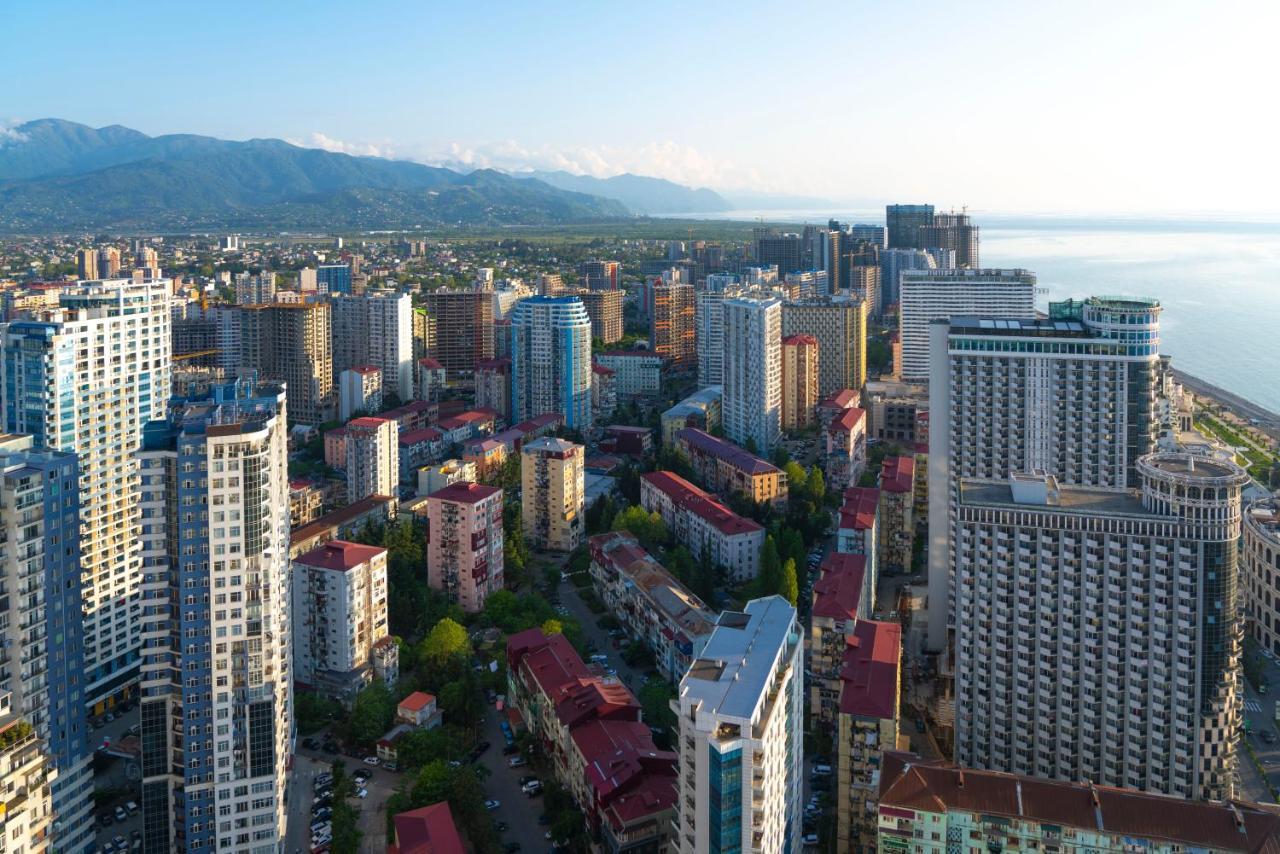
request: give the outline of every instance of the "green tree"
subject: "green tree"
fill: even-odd
[[[679,546],[668,554],[665,564],[667,569],[679,580],[687,586],[692,586],[697,570],[697,565],[687,548]]]
[[[796,461],[792,460],[782,466],[783,470],[787,477],[790,497],[797,497],[797,493],[802,493],[807,480],[807,476],[806,469]]]
[[[653,550],[667,541],[668,535],[666,524],[657,512],[646,512],[641,506],[633,505],[621,511],[614,520],[611,529],[615,531],[626,530],[634,535],[646,549]]]
[[[421,644],[420,649],[420,657],[426,663],[438,668],[443,667],[456,657],[469,657],[471,653],[471,645],[466,629],[453,620],[446,617],[438,622]]]
[[[549,636],[557,634],[562,634],[564,629],[562,621],[553,618],[545,621],[541,626],[541,630],[545,635]]]
[[[806,565],[807,552],[803,537],[800,531],[788,526],[782,529],[779,538],[779,552],[780,558],[785,559],[789,558],[795,561],[797,567]]]
[[[820,505],[824,502],[826,495],[826,491],[825,480],[821,470],[816,464],[809,471],[806,483],[806,494],[808,498],[816,504]]]
[[[380,680],[376,680],[357,694],[354,704],[350,721],[351,736],[358,744],[371,745],[391,728],[395,713],[396,704],[389,689]]]
[[[755,439],[751,436],[748,436],[743,444],[743,448],[749,453],[754,454],[752,455],[758,454],[759,449]]]
[[[773,464],[779,468],[784,468],[791,459],[791,455],[785,446],[780,443],[775,449],[773,455]]]
[[[760,557],[760,569],[757,581],[757,588],[759,595],[764,596],[770,595],[779,591],[781,584],[781,564],[775,541],[771,534],[765,538]]]
[[[799,586],[795,559],[788,558],[782,567],[781,582],[778,593],[788,600],[792,607],[796,605],[799,595]]]

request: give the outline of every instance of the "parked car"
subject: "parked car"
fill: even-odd
[[[807,833],[802,837],[802,842],[807,845],[818,845],[818,835],[815,833]]]
[[[365,787],[360,787],[356,792],[356,796],[360,799],[365,799],[368,795],[368,791]]]
[[[485,810],[492,811],[497,810],[501,805],[500,801],[493,799],[488,799],[484,801]]]
[[[127,820],[128,814],[123,806],[117,806],[114,811],[114,817],[117,822],[123,822]]]
[[[514,768],[523,766],[527,764],[523,756],[516,755],[508,761],[509,767]]]

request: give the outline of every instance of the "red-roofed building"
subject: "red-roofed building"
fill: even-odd
[[[841,688],[840,674],[847,636],[852,633],[859,620],[870,616],[874,591],[870,588],[866,557],[862,555],[830,553],[821,564],[820,576],[813,586],[810,628],[807,642],[808,668],[812,676],[809,682],[811,720],[825,731],[829,731],[836,718]]]
[[[610,425],[605,428],[605,438],[600,441],[600,450],[605,453],[641,457],[645,456],[652,452],[654,445],[654,435],[653,430],[647,427],[628,425]]]
[[[446,446],[443,435],[439,429],[431,427],[405,431],[399,434],[399,453],[400,479],[401,483],[414,483],[417,479],[417,473],[419,469],[443,459]]]
[[[291,527],[296,528],[313,522],[322,514],[324,501],[324,489],[318,484],[309,480],[301,479],[292,479],[289,484],[290,492],[290,521]]]
[[[462,458],[465,462],[471,463],[475,466],[477,480],[487,481],[491,476],[502,468],[508,456],[505,444],[493,438],[476,438],[465,443],[463,447]]]
[[[731,581],[743,581],[755,578],[759,572],[759,559],[765,536],[765,529],[753,520],[735,514],[709,494],[672,472],[658,471],[641,475],[641,504],[645,510],[658,513],[679,542],[687,547],[692,554],[700,556],[706,550],[714,563],[723,567]]]
[[[491,435],[494,431],[496,423],[496,413],[492,410],[470,410],[441,420],[438,425],[444,436],[446,444],[462,443],[474,438]]]
[[[676,445],[690,462],[696,476],[712,490],[722,493],[735,492],[756,503],[781,504],[787,500],[788,488],[786,476],[779,468],[732,443],[696,428],[685,428],[676,432]]]
[[[840,851],[875,850],[878,821],[879,774],[883,752],[897,747],[900,705],[902,632],[899,624],[862,620],[848,637],[840,674],[841,686],[836,744],[835,791],[837,817],[836,849]]]
[[[418,401],[433,402],[438,400],[446,384],[446,371],[442,364],[434,358],[425,357],[418,360],[415,364],[415,393]]]
[[[872,564],[872,577],[878,576],[878,567],[874,565],[878,550],[877,544],[879,529],[879,490],[873,487],[852,487],[844,490],[837,535],[836,550],[841,553],[866,555]]]
[[[439,415],[439,408],[437,403],[423,400],[414,400],[396,408],[379,413],[378,417],[395,421],[400,432],[407,432],[433,426],[437,423]]]
[[[824,472],[828,488],[841,490],[858,485],[858,480],[866,469],[867,459],[866,414],[862,409],[854,407],[844,410],[828,424],[824,432],[825,439],[824,452]]]
[[[849,409],[859,407],[861,399],[860,393],[853,389],[843,389],[819,401],[815,407],[815,414],[824,431],[833,420]]]
[[[401,700],[397,707],[396,716],[396,721],[416,728],[432,729],[439,726],[442,720],[442,714],[438,707],[435,695],[416,690]]]
[[[467,854],[468,850],[459,834],[447,802],[442,802],[398,814],[393,817],[395,842],[387,846],[387,854]]]
[[[881,572],[906,572],[912,568],[914,533],[914,516],[915,458],[910,455],[884,458],[879,478],[880,494],[880,505],[879,568]]]
[[[545,636],[540,629],[534,628],[508,638],[508,696],[553,763],[558,781],[570,791],[582,810],[588,832],[604,834],[607,851],[630,849],[660,850],[667,842],[676,795],[677,755],[656,749],[648,726],[641,721],[640,704],[622,683],[593,674],[562,635]]]
[[[428,585],[444,592],[451,602],[456,602],[468,613],[480,612],[489,594],[504,587],[503,514],[503,491],[495,487],[459,481],[427,496],[427,555]]]
[[[361,689],[376,677],[393,684],[398,677],[398,655],[394,663],[373,654],[374,646],[388,636],[387,549],[341,540],[331,540],[293,560],[291,613],[293,626],[294,681],[346,703]]]

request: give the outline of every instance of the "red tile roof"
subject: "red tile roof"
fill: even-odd
[[[884,719],[897,717],[901,647],[901,626],[896,623],[860,620],[851,636],[847,637],[840,676],[842,681],[840,713]]]
[[[820,566],[821,576],[814,584],[812,616],[835,619],[856,619],[863,596],[863,589],[866,577],[866,556],[858,554],[830,553]]]
[[[363,374],[379,373],[380,370],[376,365],[369,364],[353,367],[351,370],[358,373]]]
[[[880,810],[918,810],[939,813],[951,810],[1018,818],[1134,838],[1173,842],[1188,847],[1272,854],[1280,849],[1280,807],[1238,801],[1220,802],[1187,801],[1176,797],[1082,783],[1060,782],[1006,773],[964,768],[895,751],[885,751],[881,773],[879,797]]]
[[[430,370],[435,370],[443,368],[442,364],[437,360],[431,357],[425,357],[418,360],[418,364],[423,367]]]
[[[495,495],[501,494],[502,490],[497,487],[471,482],[458,481],[432,493],[427,497],[432,500],[471,504],[476,504]]]
[[[697,515],[726,535],[742,534],[763,530],[762,526],[750,519],[737,515],[707,493],[673,472],[667,471],[656,471],[643,474],[641,478],[667,495],[676,506]]]
[[[358,428],[364,430],[377,430],[387,423],[392,423],[392,420],[380,417],[365,416],[349,421],[346,426],[349,431],[354,428]]]
[[[908,455],[884,458],[880,475],[880,489],[887,491],[897,493],[909,492],[913,489],[915,458]]]
[[[593,362],[592,369],[594,373],[606,376],[610,376],[615,375],[616,371]]]
[[[466,850],[457,829],[447,802],[441,802],[399,814],[392,819],[395,829],[396,844],[388,847],[389,854],[456,854],[465,854]]]
[[[419,712],[436,701],[435,695],[420,691],[415,691],[407,696],[398,704],[399,708],[412,712]]]
[[[333,540],[295,559],[299,563],[316,568],[346,572],[387,552],[385,548],[339,540]]]
[[[848,432],[855,430],[860,422],[864,422],[866,413],[863,409],[855,407],[850,407],[843,410],[838,418],[833,419],[828,428],[829,432],[836,433],[841,431]]]
[[[430,442],[442,440],[443,436],[440,430],[428,427],[410,431],[400,434],[398,442],[400,446],[409,446],[423,442]]]
[[[852,487],[845,490],[839,527],[843,529],[869,530],[874,526],[878,508],[880,490],[876,488],[866,487]]]
[[[858,391],[853,389],[844,389],[835,393],[824,399],[817,404],[817,408],[838,409],[845,409],[857,406],[860,399],[860,395]]]

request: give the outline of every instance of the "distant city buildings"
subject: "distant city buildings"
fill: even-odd
[[[621,263],[616,261],[589,261],[579,265],[579,271],[583,287],[593,291],[621,291]]]
[[[386,290],[370,290],[358,296],[338,296],[331,299],[333,370],[335,374],[361,365],[372,364],[381,371],[384,393],[394,394],[402,403],[414,399],[414,355],[412,302],[409,294]]]
[[[319,292],[334,295],[348,295],[352,293],[352,268],[346,264],[333,264],[331,265],[321,265],[315,269],[316,286]]]

